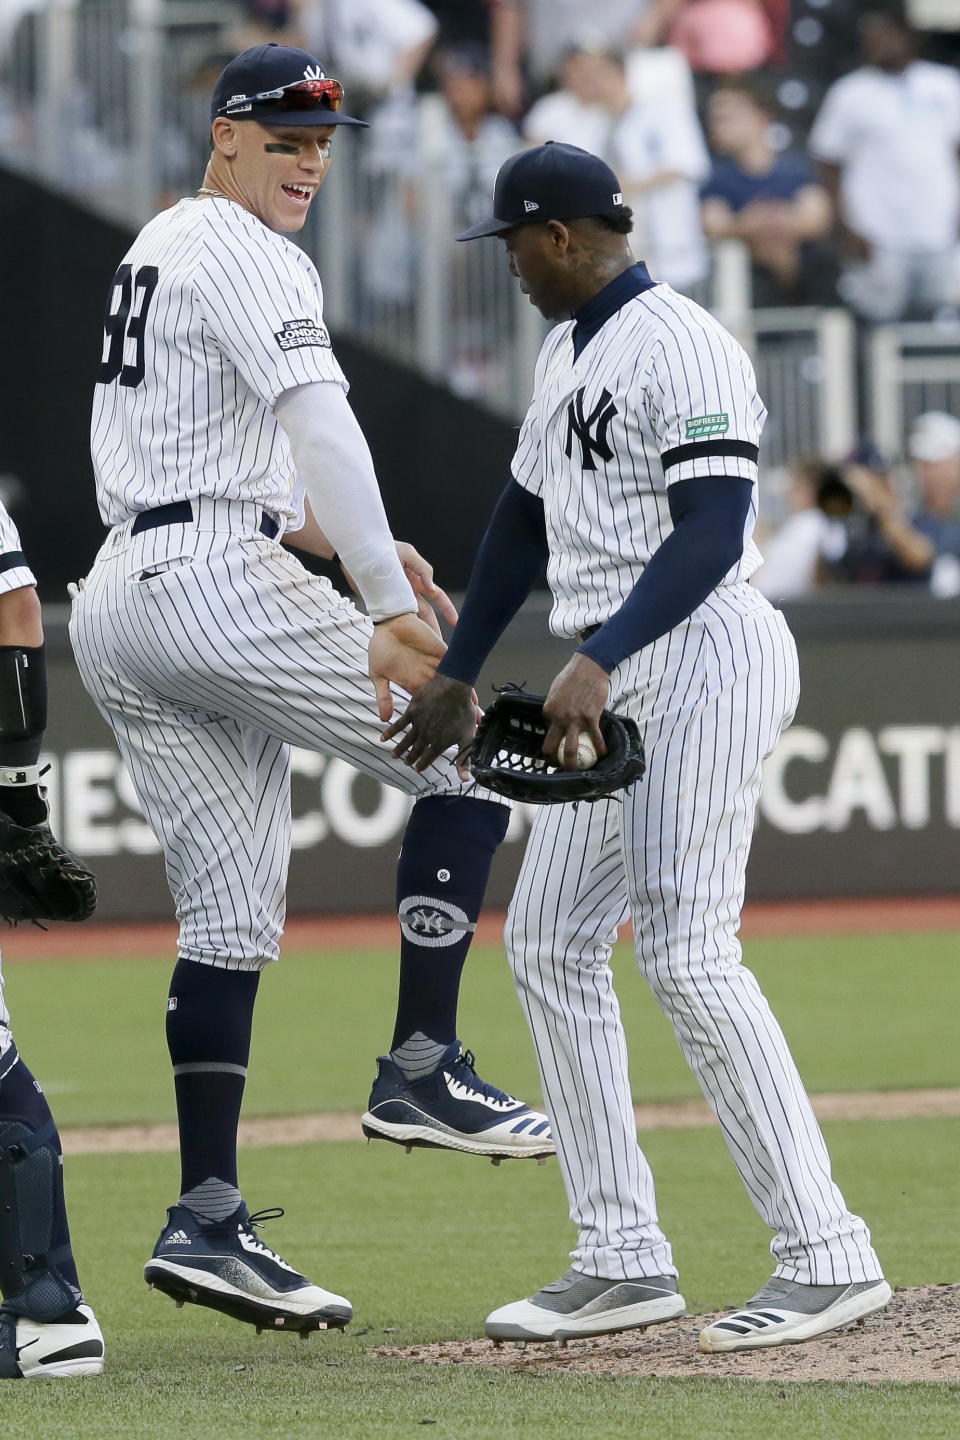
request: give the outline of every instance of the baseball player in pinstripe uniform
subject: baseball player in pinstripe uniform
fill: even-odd
[[[61,1147],[57,1128],[42,1090],[17,1051],[3,994],[3,978],[0,972],[0,1379],[80,1376],[101,1373],[105,1346],[99,1326],[82,1293],[72,1252],[64,1200]],[[42,617],[34,577],[26,561],[16,527],[0,503],[0,809],[19,826],[46,825],[48,813],[38,763],[46,723],[47,695]]]
[[[561,740],[572,768],[581,734],[603,753],[597,720],[606,704],[637,719],[644,734],[648,774],[618,801],[544,808],[537,814],[506,927],[507,948],[534,1039],[578,1241],[563,1279],[488,1316],[488,1336],[521,1339],[584,1336],[665,1321],[684,1312],[669,1244],[658,1223],[652,1174],[637,1142],[624,1038],[608,960],[619,926],[632,915],[638,961],[715,1113],[753,1203],[774,1232],[775,1275],[744,1308],[702,1332],[703,1350],[732,1350],[804,1340],[881,1308],[891,1296],[863,1221],[849,1212],[832,1178],[827,1149],[781,1031],[741,954],[737,934],[762,763],[793,714],[798,698],[797,656],[786,622],[747,581],[761,561],[753,542],[759,437],[765,416],[747,355],[708,313],[652,278],[629,250],[630,216],[610,167],[582,150],[556,143],[525,152],[503,165],[495,187],[494,216],[458,237],[502,236],[511,272],[545,316],[559,322],[544,342],[510,480],[482,542],[457,629],[437,675],[385,734],[413,767],[474,733],[471,688],[491,647],[545,566],[554,602],[550,628],[577,647],[548,692],[545,754],[555,755]]]
[[[180,925],[179,954],[168,1001],[167,1038],[174,1069],[181,1142],[181,1192],[145,1272],[148,1280],[176,1298],[208,1305],[252,1323],[302,1330],[348,1322],[350,1302],[309,1282],[259,1241],[237,1183],[236,1138],[259,972],[278,955],[290,839],[289,746],[298,744],[342,759],[417,799],[404,836],[397,886],[402,938],[400,1003],[391,1053],[382,1057],[363,1126],[367,1136],[499,1157],[552,1154],[548,1120],[479,1078],[456,1036],[456,991],[495,849],[505,833],[508,811],[498,798],[473,791],[447,757],[420,776],[389,756],[378,741],[384,720],[431,676],[444,649],[429,601],[451,610],[426,561],[390,534],[368,449],[346,399],[347,386],[323,323],[321,284],[311,260],[280,233],[298,231],[327,170],[336,126],[360,123],[343,113],[341,86],[305,51],[261,45],[230,62],[217,84],[212,105],[213,152],[201,191],[154,218],[136,239],[113,280],[92,422],[92,449],[102,515],[111,529],[91,572],[75,594],[70,634],[84,681],[115,733],[142,806],[161,843]],[[281,536],[320,556],[338,554],[368,608],[366,616],[280,546]]]

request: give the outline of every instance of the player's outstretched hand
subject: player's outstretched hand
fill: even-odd
[[[606,671],[584,654],[575,653],[553,681],[543,707],[544,715],[551,722],[541,749],[546,756],[554,757],[562,739],[565,746],[564,769],[575,769],[580,734],[589,736],[599,757],[605,754],[607,748],[600,732],[599,721],[609,696],[609,678]]]
[[[380,717],[385,722],[393,716],[393,701],[390,689],[391,682],[412,693],[417,691],[431,679],[447,647],[436,632],[416,615],[405,613],[377,623],[371,638],[368,653],[369,673],[374,683]]]
[[[458,611],[446,592],[433,581],[433,567],[409,542],[395,541],[396,550],[417,601],[419,617],[440,637],[441,632],[437,617],[437,611],[453,626],[458,622]],[[359,588],[349,571],[341,565],[342,574],[355,594],[360,594]]]
[[[396,550],[418,602],[419,617],[440,635],[440,630],[435,611],[440,613],[452,626],[457,624],[458,612],[446,592],[433,581],[433,566],[408,542],[396,541]]]
[[[457,767],[462,779],[470,778],[464,752],[476,733],[478,713],[476,693],[469,685],[447,676],[435,675],[412,699],[405,712],[383,732],[381,739],[386,742],[403,735],[392,754],[416,770],[423,771],[451,746],[456,745],[459,751]]]

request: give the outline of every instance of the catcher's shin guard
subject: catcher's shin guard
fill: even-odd
[[[76,1306],[83,1296],[66,1279],[58,1266],[69,1257],[69,1247],[51,1248],[57,1214],[57,1191],[61,1161],[56,1128],[52,1119],[35,1128],[21,1120],[0,1118],[0,1290],[3,1312],[44,1323],[56,1319]]]

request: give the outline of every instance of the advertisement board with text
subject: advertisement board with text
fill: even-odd
[[[773,899],[824,896],[957,892],[960,884],[960,615],[953,604],[917,600],[852,607],[804,607],[790,614],[797,633],[804,685],[797,718],[767,763],[756,836],[748,874],[748,898]],[[172,913],[159,848],[141,813],[111,735],[81,686],[63,631],[55,618],[48,622],[51,717],[46,758],[54,824],[66,844],[89,861],[100,877],[101,918],[160,918]],[[385,911],[391,907],[397,851],[411,801],[398,791],[359,775],[341,760],[299,750],[292,754],[293,834],[288,898],[290,913]],[[481,692],[509,680],[544,690],[569,653],[569,646],[548,636],[544,600],[535,600],[512,628],[488,664]],[[492,876],[488,903],[502,908],[508,902],[530,821],[530,811],[518,806]]]

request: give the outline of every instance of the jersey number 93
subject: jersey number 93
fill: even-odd
[[[121,386],[134,388],[143,381],[145,372],[144,335],[146,317],[158,280],[158,268],[151,265],[141,266],[134,275],[130,264],[122,264],[116,272],[108,299],[104,324],[105,334],[109,344],[99,370],[98,383],[108,384],[118,379]],[[127,340],[135,344],[135,358],[133,363],[125,363],[125,349]],[[134,310],[134,296],[139,294],[139,306]],[[118,296],[117,309],[113,308],[114,296]]]

